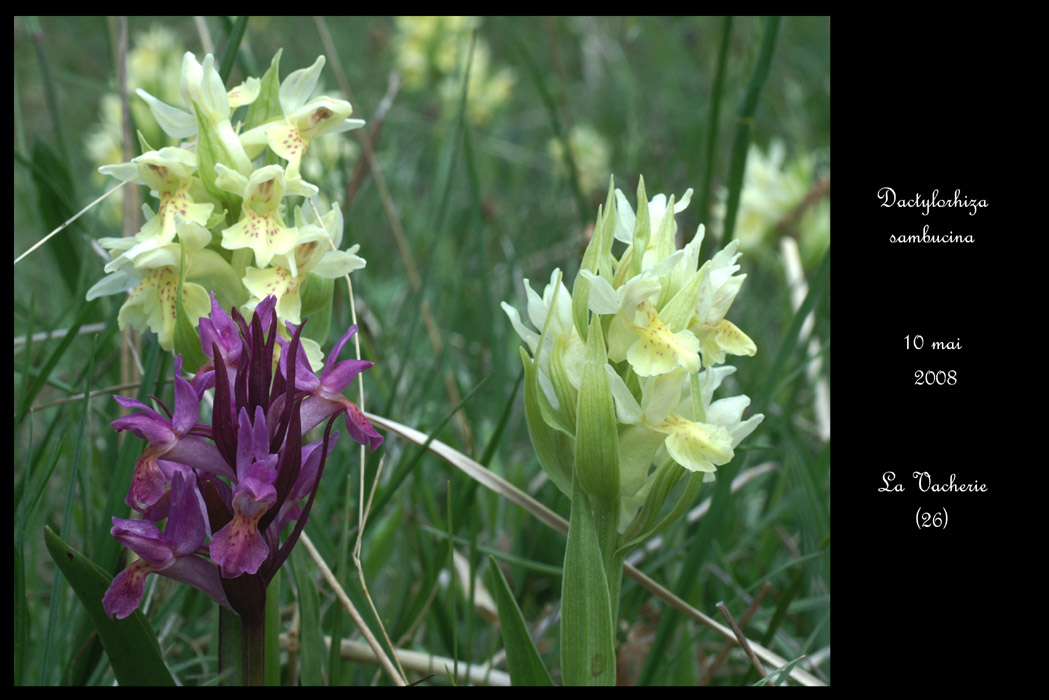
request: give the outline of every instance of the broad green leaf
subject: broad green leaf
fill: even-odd
[[[121,685],[138,686],[176,685],[163,661],[155,635],[144,615],[139,610],[123,620],[110,619],[103,609],[102,600],[112,578],[99,567],[67,544],[49,528],[45,527],[45,540],[49,553],[72,587],[91,618],[118,680]]]
[[[514,686],[552,686],[553,682],[528,631],[526,623],[508,584],[494,557],[490,555],[489,560],[493,582],[492,589],[499,612],[500,627],[507,655],[507,660],[511,681]]]
[[[565,685],[614,685],[616,680],[614,637],[610,598],[596,526],[589,505],[589,499],[579,486],[578,480],[573,480],[572,516],[569,526],[562,585],[561,651],[562,675]]]

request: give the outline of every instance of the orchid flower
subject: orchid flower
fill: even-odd
[[[342,237],[343,220],[337,202],[329,214],[322,219],[323,227],[310,223],[301,224],[298,229],[298,241],[294,249],[285,255],[275,256],[271,266],[264,269],[249,266],[242,281],[256,302],[271,295],[277,297],[277,313],[280,320],[296,324],[301,323],[301,301],[300,290],[307,281],[310,274],[326,279],[335,279],[365,267],[366,261],[356,254],[360,246],[356,244],[346,251],[336,249]]]
[[[218,603],[229,609],[230,605],[221,583],[218,567],[197,554],[207,535],[207,524],[204,517],[205,510],[193,473],[178,472],[172,477],[170,510],[167,515],[168,524],[163,532],[150,521],[113,518],[111,534],[140,557],[115,578],[103,598],[103,607],[112,618],[125,619],[140,605],[144,592],[144,581],[149,574],[157,573],[200,589]]]
[[[570,495],[574,479],[590,497],[604,502],[616,497],[621,501],[619,532],[648,532],[670,491],[651,492],[654,479],[668,489],[685,473],[711,477],[735,456],[735,446],[761,422],[762,415],[741,418],[750,401],[745,395],[714,401],[712,392],[731,369],[719,367],[727,354],[751,355],[757,350],[750,338],[725,318],[746,276],[737,274],[738,243],[731,243],[706,263],[698,264],[704,227],[682,248],[677,249],[675,215],[687,209],[693,190],[687,190],[679,201],[661,194],[648,198],[643,180],[639,183],[636,213],[620,190],[611,188],[588,245],[572,293],[560,282],[560,270],[555,270],[542,298],[526,284],[529,317],[536,331],[524,324],[519,313],[505,302],[502,306],[532,356],[522,353],[526,367],[526,416],[541,465],[561,489]],[[626,245],[617,256],[612,250],[616,242]],[[607,435],[617,437],[615,450],[608,445]]]
[[[143,514],[144,521],[114,519],[113,535],[141,556],[114,580],[103,601],[109,616],[126,617],[140,604],[145,575],[156,572],[191,584],[241,616],[256,619],[264,602],[265,586],[281,566],[300,535],[322,477],[325,461],[340,436],[331,430],[335,419],[344,412],[351,437],[375,449],[384,441],[356,405],[339,394],[357,374],[374,363],[348,360],[336,364],[335,357],[357,328],[351,327],[336,346],[321,377],[316,377],[303,357],[300,327],[290,327],[291,340],[279,339],[280,362],[274,361],[278,348],[276,300],[271,296],[258,305],[249,323],[235,311],[230,317],[212,295],[210,316],[201,325],[209,359],[192,383],[181,377],[182,357],[175,360],[175,404],[169,419],[135,399],[115,397],[122,406],[140,411],[113,422],[115,430],[129,430],[149,443],[137,463],[127,503]],[[200,421],[200,396],[213,385],[216,390],[211,425]],[[302,438],[310,428],[327,422],[324,440],[305,445]],[[286,526],[294,520],[294,528],[282,539]]]
[[[302,429],[304,433],[339,411],[345,411],[345,422],[348,433],[359,443],[367,446],[373,451],[382,444],[383,438],[374,428],[357,405],[345,397],[343,393],[357,375],[375,364],[369,361],[352,359],[336,362],[337,358],[344,346],[359,329],[352,324],[334,346],[319,377],[311,371],[308,360],[301,355],[296,355],[298,386],[305,394],[301,410]],[[291,352],[282,352],[280,360],[282,371],[288,375],[288,358]],[[277,338],[283,349],[288,345],[282,338]]]
[[[705,365],[724,363],[726,353],[735,355],[752,356],[758,351],[755,343],[742,331],[725,317],[747,275],[733,276],[739,267],[735,262],[738,258],[739,240],[733,240],[711,260],[699,288],[693,316],[688,327],[700,343]]]
[[[283,116],[246,132],[240,138],[250,148],[257,148],[265,142],[275,154],[288,161],[286,175],[289,180],[299,179],[301,159],[312,141],[326,134],[337,133],[362,127],[365,122],[359,119],[349,119],[353,107],[346,101],[327,97],[320,97],[308,102],[310,96],[315,88],[325,61],[324,56],[320,56],[311,67],[290,73],[281,84],[279,91],[279,101]]]
[[[276,165],[260,168],[247,177],[218,163],[216,167],[219,174],[217,185],[224,190],[235,193],[244,198],[240,219],[234,226],[222,230],[222,247],[229,250],[249,248],[254,252],[256,264],[262,267],[268,266],[275,255],[286,255],[297,245],[299,237],[297,228],[286,226],[281,215],[279,206],[284,196],[294,194],[309,196],[316,193],[316,188],[304,184],[301,180],[296,183],[288,183],[282,168]]]
[[[121,181],[148,186],[153,194],[160,199],[156,214],[149,219],[135,238],[140,244],[165,245],[173,240],[176,234],[175,217],[180,216],[199,225],[206,225],[215,205],[208,202],[196,202],[195,198],[204,196],[195,185],[194,175],[197,167],[196,155],[191,151],[169,147],[145,153],[126,163],[102,166],[98,172],[115,177]],[[99,242],[106,248],[126,239],[104,239]]]
[[[527,302],[526,307],[529,319],[537,330],[533,330],[524,325],[517,310],[505,302],[500,305],[509,318],[513,327],[528,346],[536,360],[538,368],[538,382],[551,406],[570,423],[574,423],[577,392],[581,382],[585,349],[585,344],[574,324],[572,314],[572,297],[562,281],[561,269],[554,269],[541,297],[530,286],[528,279],[523,279]]]
[[[162,349],[173,350],[176,323],[179,279],[183,278],[182,299],[184,312],[193,324],[209,312],[209,298],[204,283],[211,287],[225,303],[239,303],[243,301],[242,287],[230,264],[218,253],[206,247],[211,235],[201,226],[176,215],[175,222],[180,242],[145,248],[133,247],[115,258],[106,269],[111,273],[95,284],[87,293],[87,299],[131,290],[119,312],[118,323],[121,329],[130,326],[140,330],[149,329],[156,333]],[[133,243],[133,238],[122,239]]]
[[[138,437],[147,440],[150,444],[137,461],[126,501],[128,505],[142,512],[159,501],[172,474],[164,474],[161,462],[177,462],[188,467],[221,474],[228,477],[233,475],[232,471],[219,457],[214,445],[206,441],[209,431],[199,423],[200,411],[199,395],[189,382],[181,377],[182,360],[180,355],[175,358],[175,390],[174,413],[170,418],[165,418],[138,400],[120,396],[113,397],[123,408],[138,409],[144,411],[117,419],[111,426],[117,431],[129,430]]]

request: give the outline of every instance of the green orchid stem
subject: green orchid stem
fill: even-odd
[[[240,661],[241,647],[241,625],[240,618],[233,612],[224,607],[219,607],[219,667],[222,684],[228,686],[237,686],[242,685],[241,665]]]
[[[262,615],[251,618],[241,618],[241,658],[243,686],[261,686],[265,684],[266,616]]]
[[[252,619],[244,618],[221,606],[219,621],[219,668],[224,677],[223,684],[229,686],[263,686],[265,681],[265,657],[266,621],[265,615],[258,615]]]

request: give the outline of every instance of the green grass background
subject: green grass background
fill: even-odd
[[[490,49],[492,66],[512,68],[517,79],[507,101],[487,124],[471,124],[429,91],[400,88],[382,122],[373,153],[382,184],[368,171],[349,205],[344,190],[325,193],[344,203],[345,246],[358,242],[369,265],[352,276],[364,357],[378,363],[365,377],[366,408],[429,434],[481,462],[559,513],[568,515],[568,500],[544,479],[530,446],[518,389],[520,342],[499,306],[503,300],[523,309],[522,277],[541,289],[556,266],[573,278],[604,188],[585,191],[550,155],[548,143],[575,124],[590,124],[608,143],[610,173],[631,199],[642,174],[649,194],[697,189],[692,205],[677,218],[685,237],[701,223],[698,200],[708,160],[712,176],[709,193],[728,185],[738,106],[757,61],[765,19],[735,17],[730,25],[718,122],[709,123],[709,108],[725,20],[721,18],[486,18],[477,33]],[[114,677],[71,590],[56,572],[42,541],[45,524],[112,574],[122,567],[120,547],[107,535],[111,516],[127,516],[123,500],[140,441],[116,437],[108,425],[118,414],[109,389],[85,402],[82,393],[112,388],[121,382],[122,340],[115,323],[120,297],[85,304],[84,293],[104,272],[91,240],[121,233],[94,209],[14,267],[13,315],[15,682],[109,685]],[[811,345],[799,340],[799,323],[776,247],[741,260],[748,278],[728,317],[758,343],[755,358],[734,358],[736,385],[767,418],[700,498],[714,497],[707,513],[694,524],[678,523],[639,566],[648,575],[718,621],[721,600],[738,620],[766,581],[771,585],[745,633],[789,660],[807,654],[818,663],[807,671],[830,681],[829,441],[816,435]],[[390,436],[380,452],[385,462],[360,553],[369,590],[390,637],[404,647],[482,665],[503,647],[498,628],[476,604],[492,553],[499,560],[548,668],[558,680],[557,610],[564,537],[414,444]],[[14,255],[19,255],[102,192],[83,148],[103,94],[116,90],[116,20],[104,18],[14,18]],[[784,18],[751,126],[757,145],[782,140],[790,154],[829,153],[829,18]],[[738,649],[703,680],[724,641],[625,579],[619,633],[622,684],[748,684],[761,678]],[[215,607],[198,592],[154,576],[147,613],[172,673],[184,684],[215,683]],[[327,18],[319,21],[332,40],[365,130],[337,137],[355,140],[369,130],[394,68],[393,18]],[[368,606],[345,551],[356,535],[359,452],[344,438],[331,459],[307,532],[362,610]],[[281,74],[310,65],[324,50],[315,19],[273,17],[250,20],[229,85],[262,73],[276,49],[283,48]],[[312,600],[301,601],[290,576],[282,576],[283,627],[298,625],[305,642],[321,633],[360,638],[307,558],[295,556],[305,580],[317,581]],[[376,665],[338,660],[317,649],[309,654],[282,652],[281,681],[389,684]],[[824,380],[829,381],[829,262],[806,269]],[[144,393],[170,398],[171,361],[146,336],[141,347]],[[129,21],[130,38],[158,23],[171,28],[200,58],[200,31],[190,18],[135,18]],[[449,577],[448,531],[471,568],[473,584]],[[345,285],[336,283],[332,339],[351,321]],[[399,225],[419,276],[416,290],[390,231]],[[208,31],[220,54],[232,22],[207,17]],[[730,479],[765,463],[769,470],[730,495]],[[83,326],[91,332],[43,340],[26,336]],[[332,96],[339,91],[330,56],[321,81]],[[338,163],[346,181],[363,155]],[[369,457],[364,481],[370,486],[380,461]],[[295,602],[316,612],[295,622]],[[432,316],[436,344],[424,323],[424,306]],[[705,143],[716,128],[710,159]],[[716,252],[707,242],[701,260]]]

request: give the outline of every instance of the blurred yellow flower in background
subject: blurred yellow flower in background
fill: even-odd
[[[788,161],[786,148],[782,141],[773,140],[765,152],[755,145],[750,146],[734,235],[740,242],[741,250],[761,256],[769,248],[775,249],[775,238],[786,233],[796,234],[806,268],[819,262],[830,243],[830,201],[822,189],[826,173],[817,173],[816,158],[809,154],[798,154]],[[720,201],[713,207],[714,229],[721,232],[724,222],[726,193],[721,192]]]
[[[455,114],[461,98],[461,82],[470,45],[471,33],[481,25],[478,17],[450,16],[402,16],[395,19],[396,32],[393,42],[396,66],[402,77],[405,88],[411,91],[428,91],[436,94],[440,101],[442,114]],[[492,65],[490,48],[482,39],[478,39],[474,48],[469,69],[469,77],[466,116],[474,126],[488,123],[507,100],[516,80],[513,70],[509,68],[496,69]]]

